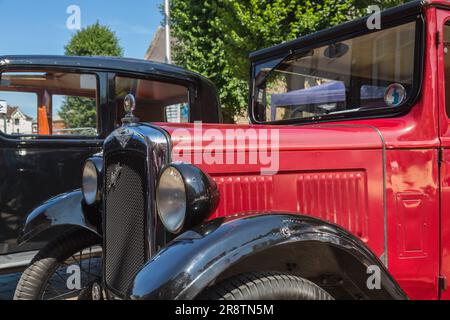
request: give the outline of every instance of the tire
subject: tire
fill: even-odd
[[[83,250],[88,249],[101,244],[101,238],[93,233],[87,230],[72,229],[72,230],[62,235],[51,241],[42,249],[38,253],[34,258],[28,267],[23,273],[18,283],[14,296],[14,300],[46,300],[45,293],[53,276],[58,272],[58,268],[62,268],[69,259],[76,260],[75,255]],[[90,292],[86,295],[88,290],[76,290],[80,291],[76,298],[83,300],[90,296]],[[89,273],[91,270],[91,260],[89,260]],[[89,259],[93,256],[90,250]],[[80,257],[80,261],[86,260]],[[80,267],[83,262],[80,262]]]
[[[295,275],[275,272],[259,272],[255,273],[249,273],[235,276],[222,282],[208,289],[200,297],[201,300],[334,300],[330,294],[310,281]]]

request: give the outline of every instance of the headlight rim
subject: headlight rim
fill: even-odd
[[[186,182],[182,173],[174,164],[177,163],[170,163],[162,168],[159,174],[157,182],[155,192],[156,190],[155,198],[156,210],[159,218],[166,230],[173,234],[177,234],[181,232],[184,228],[188,213],[188,198]],[[170,168],[172,168],[177,171],[181,178],[183,185],[185,200],[185,207],[182,220],[178,228],[172,230],[168,227],[163,218],[160,209],[158,198],[158,192],[163,174]]]
[[[217,209],[220,199],[220,193],[216,182],[205,172],[198,167],[189,163],[179,162],[172,162],[163,167],[159,174],[156,186],[156,192],[158,192],[162,175],[170,167],[174,168],[180,175],[183,183],[186,202],[183,221],[180,227],[174,232],[167,228],[160,214],[158,202],[156,200],[156,206],[159,218],[168,232],[175,234],[177,234],[194,227],[207,219],[208,215],[212,213]]]
[[[98,204],[101,202],[102,194],[101,190],[102,184],[102,175],[103,159],[99,157],[91,157],[86,160],[83,166],[82,171],[82,182],[81,189],[84,202],[89,206],[93,206]],[[84,183],[85,175],[85,169],[88,164],[92,164],[95,171],[96,177],[96,193],[93,201],[89,201],[86,199],[85,182]]]

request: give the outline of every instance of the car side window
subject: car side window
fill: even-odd
[[[0,74],[0,131],[7,135],[24,136],[97,136],[98,132],[97,119],[97,77],[92,74],[84,74],[55,71],[12,71],[8,70]]]
[[[314,48],[295,52],[282,59],[276,57],[269,61],[261,62],[261,66],[255,65],[254,115],[259,122],[275,122],[291,120],[321,120],[347,114],[351,117],[358,113],[370,111],[381,111],[401,107],[414,97],[414,90],[417,86],[415,79],[415,56],[418,48],[416,36],[417,22],[410,22],[401,25],[357,36],[341,41],[318,46]]]
[[[190,107],[189,102],[189,91],[187,87],[180,85],[166,82],[128,77],[120,76],[115,77],[115,99],[118,112],[117,113],[116,125],[120,125],[122,119],[125,115],[123,104],[124,99],[127,94],[134,94],[136,101],[136,108],[134,115],[139,118],[141,122],[161,122],[184,123],[189,122]]]

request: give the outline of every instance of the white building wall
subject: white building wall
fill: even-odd
[[[32,134],[32,120],[27,119],[22,113],[18,112],[12,114],[10,119],[6,119],[6,133],[9,134]],[[2,115],[0,115],[0,129],[3,133],[5,129],[5,117]],[[16,119],[18,120],[18,124],[16,124]]]

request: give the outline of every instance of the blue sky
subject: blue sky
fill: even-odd
[[[66,24],[68,17],[67,8],[71,5],[79,5],[81,12],[81,28],[85,27],[98,21],[102,24],[108,25],[117,35],[126,57],[143,58],[153,37],[154,33],[161,22],[162,16],[159,8],[164,0],[131,0],[127,1],[111,0],[0,0],[1,25],[0,32],[0,55],[31,54],[55,54],[60,55],[64,54],[64,47],[76,31],[67,29]],[[6,100],[12,105],[19,105],[25,113],[36,118],[36,100],[33,94],[17,94],[1,92],[0,99]],[[57,102],[56,113],[60,106]]]
[[[103,24],[109,25],[111,29],[115,31],[125,52],[126,57],[143,58],[155,31],[160,24],[162,18],[159,7],[163,0],[132,0],[126,1],[112,0],[0,0],[1,23],[0,34],[0,55],[19,54],[63,54],[65,45],[75,31],[66,29],[66,22],[69,16],[66,12],[69,5],[78,5],[81,10],[81,26],[85,27],[98,21]]]

